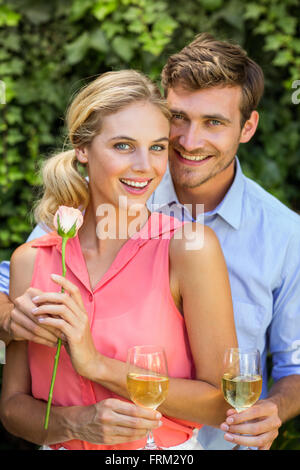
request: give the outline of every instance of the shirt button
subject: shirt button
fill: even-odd
[[[93,300],[93,296],[90,292],[89,297],[89,301],[92,302]]]

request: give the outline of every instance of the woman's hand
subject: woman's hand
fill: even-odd
[[[162,415],[157,411],[139,407],[133,404],[117,399],[109,398],[90,406],[82,407],[77,415],[76,430],[76,438],[96,444],[113,445],[137,440],[145,438],[148,431],[160,427]]]
[[[71,358],[72,363],[77,373],[87,378],[92,379],[95,365],[99,359],[99,354],[95,347],[91,333],[88,316],[78,287],[62,276],[56,275],[51,275],[52,280],[64,288],[65,293],[44,292],[31,300],[37,305],[32,312],[41,324],[53,327],[60,331],[60,336]]]

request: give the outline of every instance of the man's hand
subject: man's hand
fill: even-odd
[[[43,291],[35,288],[29,288],[23,295],[15,299],[14,306],[10,315],[10,324],[9,328],[10,334],[13,340],[29,340],[52,347],[57,346],[57,340],[60,335],[59,331],[52,327],[41,325],[38,321],[37,317],[32,314],[32,310],[37,306],[32,301],[33,298],[38,295],[43,294]]]
[[[5,342],[7,346],[8,345],[12,338],[11,339],[10,327],[11,313],[13,306],[8,297],[5,293],[0,292],[0,340]]]
[[[269,450],[274,440],[278,435],[278,430],[282,423],[278,415],[278,407],[273,401],[269,399],[259,401],[250,408],[239,413],[232,409],[227,411],[227,418],[225,422],[220,425],[221,430],[225,431],[224,439],[238,445],[258,448],[258,450]]]
[[[114,445],[139,440],[145,438],[148,431],[159,427],[162,414],[156,411],[139,407],[131,403],[117,399],[109,398],[90,406],[82,408],[81,413],[78,417],[76,426],[77,430],[75,438],[96,444],[109,445]]]

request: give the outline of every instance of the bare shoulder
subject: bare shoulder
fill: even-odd
[[[170,243],[170,259],[173,263],[194,264],[202,260],[207,262],[207,259],[214,259],[217,257],[222,256],[222,252],[218,238],[214,231],[209,227],[199,223],[189,222],[184,224],[180,230],[176,232]]]
[[[15,266],[22,265],[26,265],[28,268],[30,265],[34,266],[35,259],[36,255],[36,249],[32,246],[34,245],[34,241],[30,241],[30,242],[25,243],[16,248],[11,257],[10,263]]]
[[[21,244],[13,253],[10,260],[10,298],[13,299],[24,293],[27,288],[30,287],[31,282],[33,273],[37,250],[33,247],[34,241]]]

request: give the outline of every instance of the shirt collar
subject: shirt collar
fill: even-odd
[[[237,155],[235,158],[235,176],[232,184],[221,202],[213,211],[209,212],[208,216],[218,215],[221,217],[236,230],[240,227],[242,211],[244,187],[244,177]],[[150,210],[160,210],[164,207],[174,204],[180,205],[168,167],[163,179],[158,187],[148,201],[148,206]]]

